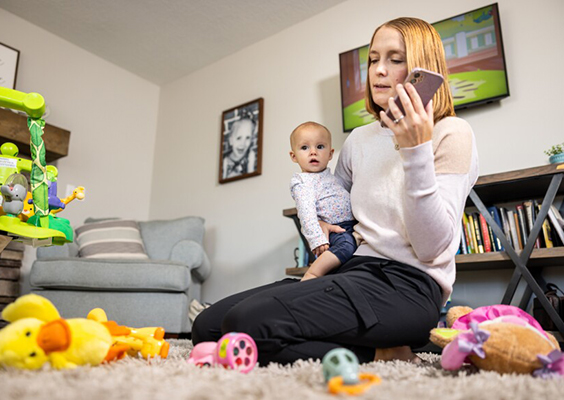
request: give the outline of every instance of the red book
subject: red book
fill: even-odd
[[[483,242],[484,248],[484,252],[491,252],[492,250],[492,244],[490,239],[488,226],[486,221],[482,214],[479,214],[479,216],[481,231],[484,243]]]

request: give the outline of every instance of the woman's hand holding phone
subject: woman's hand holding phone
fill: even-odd
[[[397,143],[401,148],[408,148],[413,147],[431,140],[434,125],[433,110],[433,103],[431,99],[425,108],[417,91],[411,83],[407,83],[405,86],[400,84],[397,85],[396,91],[405,111],[405,117],[393,98],[389,98],[389,109],[394,119],[389,118],[384,111],[379,112],[381,121],[391,129],[396,137]]]
[[[380,118],[382,126],[390,128],[396,137],[397,142],[400,147],[414,147],[427,141],[431,140],[432,132],[434,124],[432,98],[438,89],[443,84],[444,79],[440,74],[420,68],[414,68],[407,77],[404,85],[399,84],[396,88],[397,95],[395,99],[390,98],[388,102],[389,106],[386,112],[380,112]]]

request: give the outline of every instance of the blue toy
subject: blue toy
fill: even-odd
[[[358,395],[363,393],[370,387],[381,382],[380,378],[376,375],[368,373],[359,373],[359,362],[357,357],[352,351],[342,348],[338,348],[330,351],[324,356],[322,362],[324,379],[328,386],[330,392],[334,394],[338,394],[342,393],[352,395]]]

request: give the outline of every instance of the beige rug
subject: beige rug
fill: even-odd
[[[329,394],[324,383],[320,362],[300,361],[288,367],[272,364],[266,367],[256,368],[247,375],[220,368],[198,368],[185,362],[192,346],[189,340],[170,340],[171,350],[168,359],[147,361],[140,359],[125,359],[112,364],[95,367],[83,367],[73,370],[58,371],[48,368],[38,371],[0,370],[0,400],[41,400],[45,399],[78,400],[101,399],[167,400],[176,399],[236,399],[241,400],[262,399],[298,400],[344,398]],[[406,399],[429,400],[460,399],[502,399],[515,400],[544,399],[555,400],[564,398],[564,378],[541,380],[530,376],[502,375],[495,373],[478,371],[469,366],[458,372],[448,372],[440,369],[439,356],[431,354],[420,354],[428,363],[419,366],[403,362],[373,363],[362,365],[360,371],[378,374],[382,380],[381,384],[372,388],[358,399]]]

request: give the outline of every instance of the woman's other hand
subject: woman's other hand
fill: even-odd
[[[388,102],[389,107],[395,120],[388,118],[384,111],[380,111],[380,118],[393,132],[400,148],[408,148],[416,146],[431,140],[434,125],[433,112],[433,100],[430,101],[424,108],[421,99],[415,88],[411,83],[407,83],[405,87],[401,84],[397,85],[396,89],[405,111],[405,117],[402,117],[402,113],[391,97]]]
[[[332,233],[341,233],[346,231],[345,229],[337,225],[335,225],[329,224],[323,221],[318,221],[321,228],[328,241],[329,241],[329,234]]]

